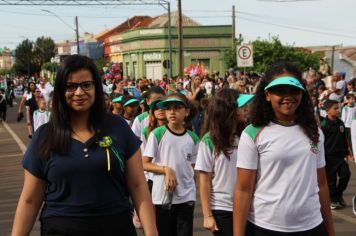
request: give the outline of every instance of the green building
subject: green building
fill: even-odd
[[[145,76],[149,79],[161,79],[164,74],[169,74],[168,69],[164,67],[164,61],[169,59],[169,50],[168,29],[166,23],[160,24],[151,24],[151,28],[145,28],[130,30],[121,34],[120,46],[122,51],[123,56],[124,76],[129,76],[132,78],[141,78]],[[192,64],[203,64],[206,69],[211,73],[216,70],[221,74],[225,72],[226,68],[224,61],[224,55],[226,50],[231,49],[232,45],[232,29],[231,25],[209,26],[202,26],[199,25],[195,26],[183,27],[184,68]],[[177,27],[172,27],[172,74],[173,76],[178,74],[179,67]],[[176,25],[174,19],[171,25]]]

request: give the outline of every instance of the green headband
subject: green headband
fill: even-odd
[[[129,99],[129,100],[125,102],[123,106],[125,107],[134,103],[139,103],[139,100],[137,99]]]
[[[238,108],[241,108],[250,103],[254,97],[254,95],[252,94],[240,94],[236,101],[237,103]]]
[[[290,76],[284,76],[275,79],[268,84],[264,89],[264,90],[268,90],[269,88],[281,85],[287,85],[296,87],[304,91],[305,91],[304,87],[303,86],[298,79],[295,78]]]
[[[184,105],[186,107],[188,107],[188,105],[183,101],[177,98],[171,97],[173,98],[169,98],[166,100],[162,101],[157,104],[157,106],[161,109],[166,108],[164,107],[168,106],[168,104],[176,103]]]
[[[122,102],[123,98],[123,96],[120,96],[116,97],[113,99],[112,100],[113,103]]]

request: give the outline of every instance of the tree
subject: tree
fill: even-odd
[[[254,53],[254,67],[250,68],[246,68],[247,71],[265,72],[268,67],[276,62],[281,61],[287,61],[292,63],[299,67],[302,71],[306,70],[310,68],[318,69],[319,65],[319,55],[311,53],[304,49],[282,44],[278,37],[273,37],[271,41],[265,40],[256,40],[252,42]],[[225,54],[225,62],[227,66],[235,68],[237,66],[236,59],[236,52],[232,52],[231,50]],[[235,61],[231,60],[226,60],[234,56],[235,56]]]
[[[257,40],[252,43],[254,51],[254,67],[248,70],[260,72],[264,72],[271,65],[279,61],[287,61],[292,63],[299,67],[303,71],[308,70],[311,66],[311,68],[318,69],[319,65],[319,57],[317,54],[313,54],[304,49],[282,44],[278,37],[273,37],[271,41],[263,40]]]
[[[51,38],[47,37],[47,38],[42,36],[36,39],[36,42],[33,42],[28,39],[25,40],[20,43],[15,50],[15,57],[16,61],[14,65],[14,69],[17,74],[26,74],[29,76],[36,73],[38,74],[41,69],[42,64],[47,63],[45,62],[50,62],[51,58],[55,56],[55,43]]]
[[[46,37],[42,36],[42,37],[37,38],[33,48],[34,54],[35,64],[40,67],[45,63],[51,61],[51,57],[52,59],[55,55],[55,50],[56,48],[55,43],[50,37]]]
[[[15,58],[16,60],[14,66],[14,70],[15,70],[17,74],[22,74],[30,76],[35,70],[35,66],[33,62],[34,53],[33,52],[33,42],[28,39],[26,39],[20,43],[15,50]]]

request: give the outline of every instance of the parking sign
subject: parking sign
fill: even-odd
[[[237,63],[238,67],[253,67],[253,49],[252,45],[240,45],[242,46],[238,46],[236,50],[237,50]]]

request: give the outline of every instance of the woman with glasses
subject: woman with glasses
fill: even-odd
[[[44,203],[40,216],[41,226],[41,235],[136,235],[132,220],[132,206],[129,200],[131,198],[134,206],[142,222],[146,235],[157,235],[152,204],[148,189],[143,172],[140,149],[140,142],[123,119],[106,113],[101,80],[93,62],[85,56],[75,55],[66,58],[61,65],[57,73],[53,97],[53,107],[50,121],[37,130],[24,156],[23,165],[25,174],[24,185],[19,201],[15,216],[12,235],[29,235],[40,207]]]

